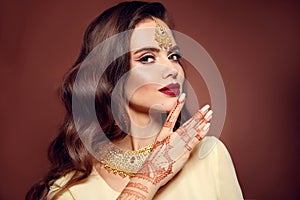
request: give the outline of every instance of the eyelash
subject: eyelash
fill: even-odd
[[[154,60],[155,60],[155,56],[147,54],[143,56],[138,60],[138,61],[142,63],[143,64],[148,64],[153,62],[154,61],[149,62],[148,59],[151,58]]]
[[[138,60],[138,61],[142,63],[143,64],[149,64],[154,62],[155,60],[155,56],[147,54],[143,56]],[[175,62],[179,62],[179,61],[182,56],[180,54],[176,53],[173,53],[169,55],[168,58],[173,61]],[[150,59],[150,58],[154,60],[152,61],[149,62],[148,59]],[[173,57],[174,57],[174,56],[178,57],[174,59],[175,58],[171,59]]]
[[[175,56],[178,58],[174,59],[173,60],[173,61],[178,62],[181,58],[182,56],[181,55],[177,53],[174,53],[168,56],[169,60],[170,58],[171,57]]]

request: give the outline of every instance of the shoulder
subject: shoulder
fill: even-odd
[[[191,157],[189,161],[190,165],[193,169],[198,168],[203,168],[203,167],[211,173],[215,174],[215,177],[217,177],[221,174],[231,174],[235,177],[235,171],[233,162],[231,157],[225,145],[217,138],[213,136],[208,136],[204,138],[194,150],[191,155]]]
[[[47,196],[47,200],[50,200],[56,193],[60,191],[60,190],[71,178],[73,174],[73,172],[71,172],[63,176],[58,179],[50,186],[49,191]],[[72,200],[74,199],[70,191],[68,190],[67,190],[59,196],[58,200]]]
[[[200,159],[205,159],[206,157],[219,156],[226,156],[230,158],[230,155],[227,149],[223,143],[222,141],[221,141],[217,138],[213,136],[207,136],[200,142],[193,153],[196,154],[197,158]]]
[[[212,173],[214,178],[214,183],[217,189],[217,193],[219,198],[226,199],[243,199],[242,193],[237,177],[232,159],[225,145],[217,138],[212,136],[208,136],[201,142],[194,153],[194,158],[193,163],[198,166],[205,165],[207,170],[208,168],[210,171],[206,173]]]
[[[58,200],[87,200],[85,199],[94,200],[98,200],[100,197],[104,199],[114,199],[114,197],[118,194],[115,192],[113,192],[108,189],[107,188],[106,183],[101,179],[99,174],[98,173],[95,168],[94,168],[91,173],[87,178],[80,182],[72,186],[61,195]],[[57,193],[61,187],[62,187],[69,181],[73,174],[74,173],[70,173],[58,179],[50,188],[50,190],[48,194],[48,199]]]
[[[210,165],[212,169],[216,172],[223,171],[231,171],[232,174],[234,170],[234,166],[233,161],[229,152],[223,142],[217,138],[213,136],[207,136],[202,140],[193,152],[192,157],[193,163],[198,162],[196,163],[202,164],[202,165],[206,163]]]

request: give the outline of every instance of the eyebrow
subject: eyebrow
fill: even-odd
[[[180,52],[180,50],[179,46],[175,45],[176,46],[170,47],[169,52],[173,52],[176,51]]]
[[[144,51],[157,52],[162,51],[158,48],[154,47],[143,47],[145,48],[141,48],[137,50],[133,53],[134,55]],[[168,53],[176,51],[180,52],[180,50],[179,46],[176,45],[172,47],[171,46],[168,52],[170,52]]]
[[[137,54],[144,51],[157,52],[161,51],[160,50],[160,49],[153,47],[145,47],[140,49],[139,49],[134,52],[134,54]]]

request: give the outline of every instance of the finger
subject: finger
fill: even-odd
[[[196,139],[201,140],[205,137],[209,130],[211,124],[209,123],[204,123],[199,126],[202,128],[198,128],[197,135],[196,133],[195,138],[198,138]]]
[[[212,118],[211,117],[212,112],[207,111],[209,107],[208,105],[196,112],[196,113],[192,118],[183,125],[176,130],[175,132],[177,136],[174,138],[176,138],[175,141],[176,141],[183,146],[190,151],[191,150],[188,145],[198,132],[201,132],[207,121],[205,120],[208,119]],[[206,113],[206,114],[204,117],[203,114]]]
[[[203,124],[201,128],[205,125],[206,121],[205,119],[204,121],[204,116],[208,113],[208,116],[212,115],[208,111],[210,106],[208,105],[204,105],[200,110],[196,112],[194,116],[192,117],[174,132],[176,134],[169,134],[173,132],[169,131],[168,131],[164,134],[160,133],[158,137],[157,141],[161,141],[164,137],[171,136],[169,141],[171,145],[171,146],[175,147],[171,150],[173,153],[174,157],[178,157],[179,156],[186,151],[184,150],[186,149],[191,150],[188,144],[194,139],[197,132],[201,131],[197,129],[200,124]]]
[[[202,122],[207,122],[211,119],[212,111],[209,110],[210,105],[205,105],[200,109],[186,122],[180,127],[182,127],[186,129],[188,131],[193,128],[200,125],[198,124]]]
[[[190,137],[193,137],[195,133],[194,133],[193,129],[199,127],[200,123],[204,122],[208,122],[211,118],[212,116],[212,112],[213,111],[209,110],[210,105],[206,105],[204,106],[194,114],[192,118],[191,118],[186,122],[178,129],[179,130],[174,131],[178,133],[178,135],[182,135],[183,131],[185,134],[189,134]]]
[[[207,133],[210,126],[210,123],[208,122],[212,117],[212,111],[210,110],[208,111],[206,111],[206,113],[204,117],[201,120],[194,124],[194,125],[191,131],[191,127],[190,129],[184,129],[182,128],[177,131],[178,135],[181,135],[181,138],[185,143],[184,147],[189,151],[193,151],[192,150],[197,143],[197,140],[200,141],[204,138]],[[189,124],[193,124],[194,123],[191,123]],[[202,112],[204,110],[203,108]]]
[[[193,141],[194,137],[201,132],[204,127],[206,124],[207,123],[203,120],[202,120],[199,122],[197,122],[193,120],[193,122],[191,122],[188,129],[184,128],[185,127],[181,127],[175,132],[177,133],[179,137],[176,141],[181,140],[181,142],[185,148],[186,150],[191,151],[192,149],[192,147],[190,145],[191,141]]]
[[[194,120],[199,121],[209,112],[210,104],[209,106],[208,104],[204,106],[196,112],[192,118],[194,118]]]
[[[182,93],[176,102],[176,103],[171,110],[164,124],[163,129],[168,130],[168,132],[173,130],[174,127],[178,117],[183,107],[185,100],[185,93]]]
[[[214,111],[210,110],[205,114],[204,119],[207,123],[208,122],[211,120],[213,112]]]
[[[168,137],[169,139],[169,143],[173,148],[169,149],[173,158],[179,158],[183,155],[188,151],[192,151],[196,144],[204,137],[207,132],[207,127],[209,127],[205,121],[204,118],[201,122],[197,122],[197,124],[193,119],[191,123],[191,124],[194,123],[198,125],[199,126],[192,126],[191,125],[189,129],[187,129],[182,126],[174,132],[176,133],[174,134],[173,134]],[[199,135],[199,136],[196,135],[200,134]]]
[[[191,139],[191,141],[185,146],[188,151],[192,151],[195,147],[207,134],[210,128],[210,123],[205,123],[205,124],[202,128],[200,132],[197,132],[197,133],[193,139]]]
[[[203,128],[206,124],[206,120],[202,119],[201,121],[197,123],[197,125],[193,127],[195,129],[196,133],[200,133]]]
[[[196,122],[193,118],[191,118],[183,124],[180,128],[184,128],[184,129],[188,130],[192,127],[196,125],[194,124],[197,124],[197,120]],[[176,132],[178,130],[177,128]]]
[[[209,110],[205,115],[194,127],[194,128],[199,136],[204,137],[204,134],[201,134],[202,131],[207,129],[208,127],[209,129],[210,124],[209,122],[212,118],[213,111],[211,110]]]

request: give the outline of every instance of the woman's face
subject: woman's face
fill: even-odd
[[[169,112],[181,93],[184,80],[184,71],[179,63],[180,55],[179,49],[176,45],[175,41],[168,26],[162,20],[154,18],[156,20],[148,19],[138,23],[133,32],[130,43],[130,53],[131,57],[130,62],[130,68],[131,68],[128,80],[126,84],[126,93],[129,100],[129,109],[138,112],[149,112],[149,109],[161,112]]]

